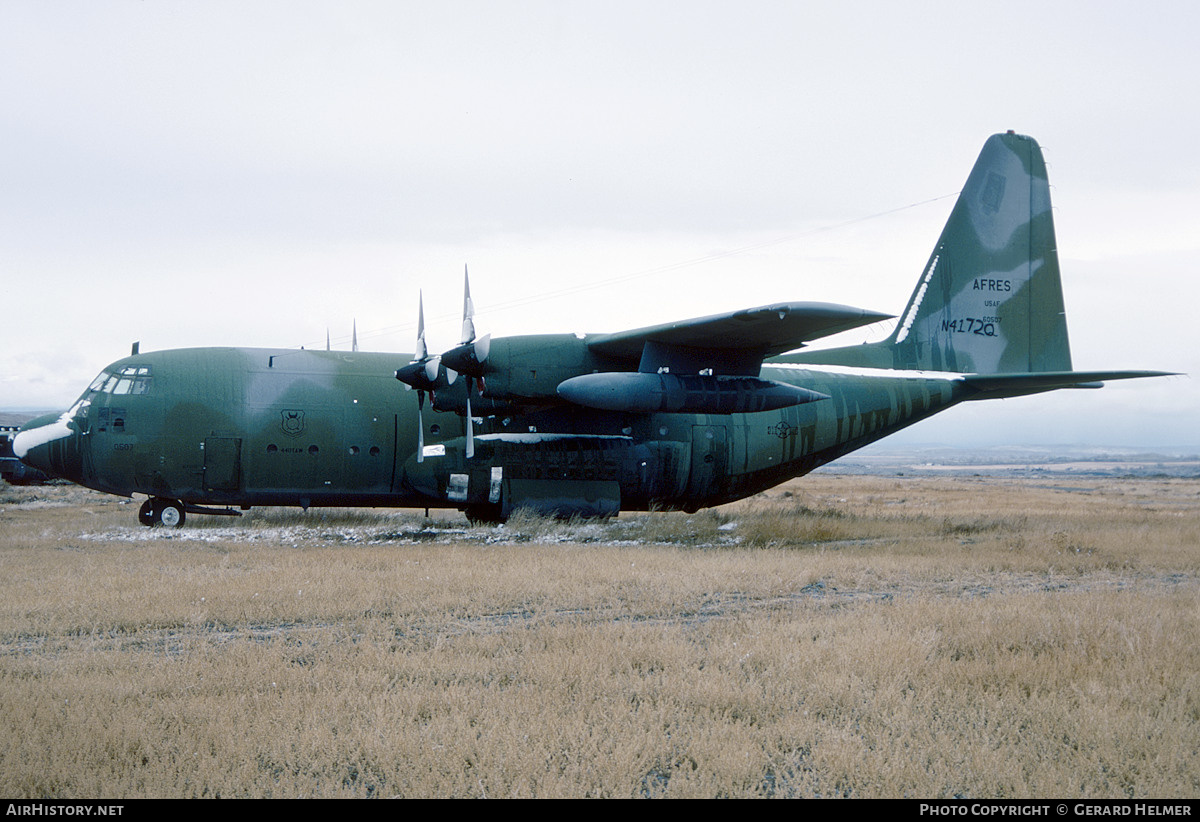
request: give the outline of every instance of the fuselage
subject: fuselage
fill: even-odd
[[[599,515],[655,507],[694,509],[738,499],[793,478],[963,399],[953,374],[849,374],[817,366],[764,366],[763,378],[818,391],[829,398],[756,414],[624,413],[583,408],[563,402],[516,405],[475,417],[474,457],[466,458],[465,417],[456,412],[423,410],[423,449],[418,453],[417,394],[395,380],[395,370],[409,361],[404,354],[227,348],[165,350],[130,356],[107,367],[69,411],[27,424],[16,445],[27,463],[91,488],[119,495],[143,494],[196,505],[255,506],[259,505],[433,507],[507,511],[524,505]]]

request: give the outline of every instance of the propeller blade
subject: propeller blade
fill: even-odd
[[[473,428],[473,423],[470,398],[472,385],[468,381],[467,388],[466,411],[466,440],[465,455],[468,460],[474,457]]]
[[[424,391],[418,391],[418,412],[417,417],[418,433],[417,462],[420,463],[424,460],[423,412],[424,398]]]
[[[424,318],[423,311],[423,292],[419,292],[419,304],[418,321],[416,349],[414,355],[414,361],[418,362],[422,362],[428,359],[428,352],[425,340]],[[436,373],[429,378],[436,379]]]
[[[469,276],[466,265],[464,265],[464,298],[463,315],[462,336],[460,340],[460,345],[473,342],[475,338],[475,330],[473,322],[474,310],[473,302],[470,295],[469,284]]]

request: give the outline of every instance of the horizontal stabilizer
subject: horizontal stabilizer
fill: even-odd
[[[968,399],[991,399],[1021,396],[1064,388],[1098,388],[1106,381],[1152,377],[1177,376],[1175,372],[1145,371],[1064,371],[1060,372],[1049,372],[966,375],[961,381],[978,392]]]

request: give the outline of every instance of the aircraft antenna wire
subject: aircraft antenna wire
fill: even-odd
[[[558,289],[550,290],[534,295],[496,302],[486,305],[480,313],[485,315],[497,313],[638,279],[670,272],[762,249],[784,244],[808,237],[841,229],[935,203],[959,195],[962,191],[956,191],[928,199],[823,226],[819,226],[797,233],[677,262]],[[361,333],[360,338],[371,338],[411,331],[415,326],[412,322]],[[458,314],[448,313],[435,318],[434,323],[441,323],[460,318]]]

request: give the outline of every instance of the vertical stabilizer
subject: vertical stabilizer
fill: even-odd
[[[891,338],[876,344],[803,353],[788,360],[971,373],[1016,373],[1072,370],[1046,169],[1040,148],[1034,139],[1009,132],[988,138]]]

